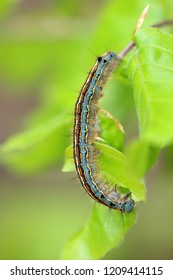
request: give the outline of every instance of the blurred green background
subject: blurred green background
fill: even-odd
[[[0,7],[0,132],[1,154],[0,181],[0,259],[58,259],[65,242],[82,226],[89,216],[92,201],[82,189],[74,173],[61,173],[65,149],[71,142],[71,137],[73,117],[73,110],[76,98],[90,68],[94,63],[96,56],[110,50],[118,52],[129,42],[138,17],[145,6],[150,3],[150,13],[144,25],[146,26],[163,19],[173,17],[173,5],[170,0],[157,1],[117,0],[85,1],[31,0],[1,0]],[[173,146],[162,151],[157,163],[147,176],[148,196],[147,203],[138,205],[138,218],[136,224],[128,233],[123,243],[106,255],[104,259],[173,259],[173,224],[172,220],[173,206],[172,200],[173,194]],[[138,135],[137,120],[131,87],[127,82],[114,76],[105,91],[102,107],[113,113],[122,123],[126,131],[126,142],[128,143]]]

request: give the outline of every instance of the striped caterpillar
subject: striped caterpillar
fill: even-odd
[[[119,64],[121,60],[114,52],[108,52],[97,58],[96,62],[92,68],[80,92],[78,99],[76,103],[74,115],[75,115],[73,134],[73,154],[77,173],[82,185],[89,195],[96,201],[114,209],[120,210],[123,212],[130,212],[134,207],[134,202],[131,197],[131,193],[121,194],[113,188],[109,188],[106,183],[102,182],[99,177],[97,168],[94,163],[95,161],[96,153],[94,145],[95,138],[99,135],[97,115],[98,109],[98,101],[102,96],[102,89],[110,75]]]

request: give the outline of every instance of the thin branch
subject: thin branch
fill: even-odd
[[[128,54],[135,45],[135,42],[133,41],[129,43],[118,55],[119,58],[122,59]],[[151,27],[155,28],[159,28],[167,26],[173,25],[173,19],[168,19],[170,20],[164,20],[166,21],[159,22],[150,26]]]
[[[165,20],[161,22],[151,25],[151,27],[158,28],[166,26],[173,25],[173,19],[167,19],[169,20]]]

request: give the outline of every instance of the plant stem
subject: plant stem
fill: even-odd
[[[135,42],[133,41],[129,43],[118,55],[119,58],[122,59],[128,54],[135,45]],[[159,22],[150,26],[150,27],[157,28],[163,27],[166,26],[173,25],[173,19],[168,19],[170,20],[164,20],[166,21]]]

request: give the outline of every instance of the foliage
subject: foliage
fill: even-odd
[[[132,171],[139,177],[144,176],[151,167],[157,158],[159,150],[162,146],[168,144],[173,140],[172,135],[171,124],[173,120],[172,110],[173,104],[172,86],[173,56],[172,46],[173,44],[173,36],[151,28],[147,28],[140,31],[135,35],[134,40],[137,47],[130,58],[126,61],[127,74],[131,82],[133,89],[137,113],[140,132],[139,140],[135,141],[128,149]],[[99,228],[104,227],[104,221],[100,222],[100,219],[95,218],[97,209],[93,209],[93,214],[90,218],[88,223],[83,230],[78,232],[67,244],[65,248],[63,257],[68,258],[72,258],[76,255],[76,258],[88,258],[90,259],[104,255],[107,250],[115,246],[121,239],[123,235],[114,233],[113,242],[108,244],[104,247],[103,240],[111,240],[112,232],[105,237],[100,231],[104,239],[92,238],[98,232],[97,223],[99,223]],[[138,182],[130,181],[130,177],[131,173],[127,172],[126,159],[120,152],[103,144],[97,144],[97,147],[101,152],[100,160],[102,172],[107,179],[113,183],[121,186],[128,187],[132,192],[136,200],[142,200],[144,187]],[[116,232],[117,227],[122,228],[122,224],[120,227],[117,217],[108,222]],[[124,220],[125,229],[129,227],[134,223],[129,223],[129,220]],[[90,250],[85,252],[85,247],[87,243]],[[94,244],[90,244],[90,240],[94,240]],[[82,250],[75,250],[81,246]],[[135,191],[139,192],[135,197]],[[107,138],[113,139],[109,135]],[[112,225],[116,221],[116,225]],[[109,129],[106,133],[109,134]]]
[[[42,92],[40,107],[25,122],[23,131],[9,137],[0,147],[0,159],[2,164],[14,172],[29,175],[46,170],[51,166],[56,165],[58,160],[63,157],[66,147],[66,157],[63,171],[74,171],[74,165],[72,159],[72,147],[67,147],[72,140],[64,135],[70,132],[73,124],[72,115],[76,96],[66,87],[72,84],[80,88],[85,78],[85,73],[81,74],[77,65],[79,61],[83,69],[89,69],[94,59],[90,52],[83,45],[82,40],[89,41],[91,46],[100,54],[105,51],[105,34],[109,34],[110,38],[114,38],[113,50],[120,51],[131,39],[131,35],[137,19],[140,13],[148,1],[132,0],[129,8],[125,8],[128,1],[116,1],[112,0],[107,3],[94,22],[95,29],[92,33],[93,26],[87,27],[81,17],[79,26],[68,24],[70,32],[66,30],[65,39],[50,37],[45,35],[41,38],[22,42],[14,40],[10,34],[2,33],[0,52],[0,57],[3,70],[1,76],[7,84],[18,91],[27,87],[31,88],[42,77],[39,87]],[[94,143],[100,151],[98,162],[102,175],[112,182],[132,191],[135,201],[145,201],[146,192],[145,185],[142,179],[151,168],[157,159],[160,151],[164,147],[170,145],[173,141],[173,132],[172,128],[173,116],[172,74],[173,70],[173,36],[164,31],[143,27],[133,38],[137,47],[127,56],[115,75],[116,76],[105,89],[106,93],[101,105],[123,122],[130,121],[130,117],[133,111],[133,102],[132,89],[137,113],[140,135],[127,144],[124,141],[124,134],[109,115],[100,114],[100,122],[103,142]],[[107,211],[104,206],[94,204],[88,221],[84,227],[79,231],[66,243],[62,255],[63,259],[93,259],[103,257],[107,251],[116,246],[123,238],[127,230],[134,224],[136,211],[122,216],[120,212],[111,211],[106,219]],[[145,26],[165,18],[169,15],[170,6],[168,1],[156,1],[152,1],[151,11]],[[60,32],[62,26],[58,26],[57,31]],[[3,5],[3,14],[5,14],[5,5]],[[117,42],[117,38],[122,38]]]

